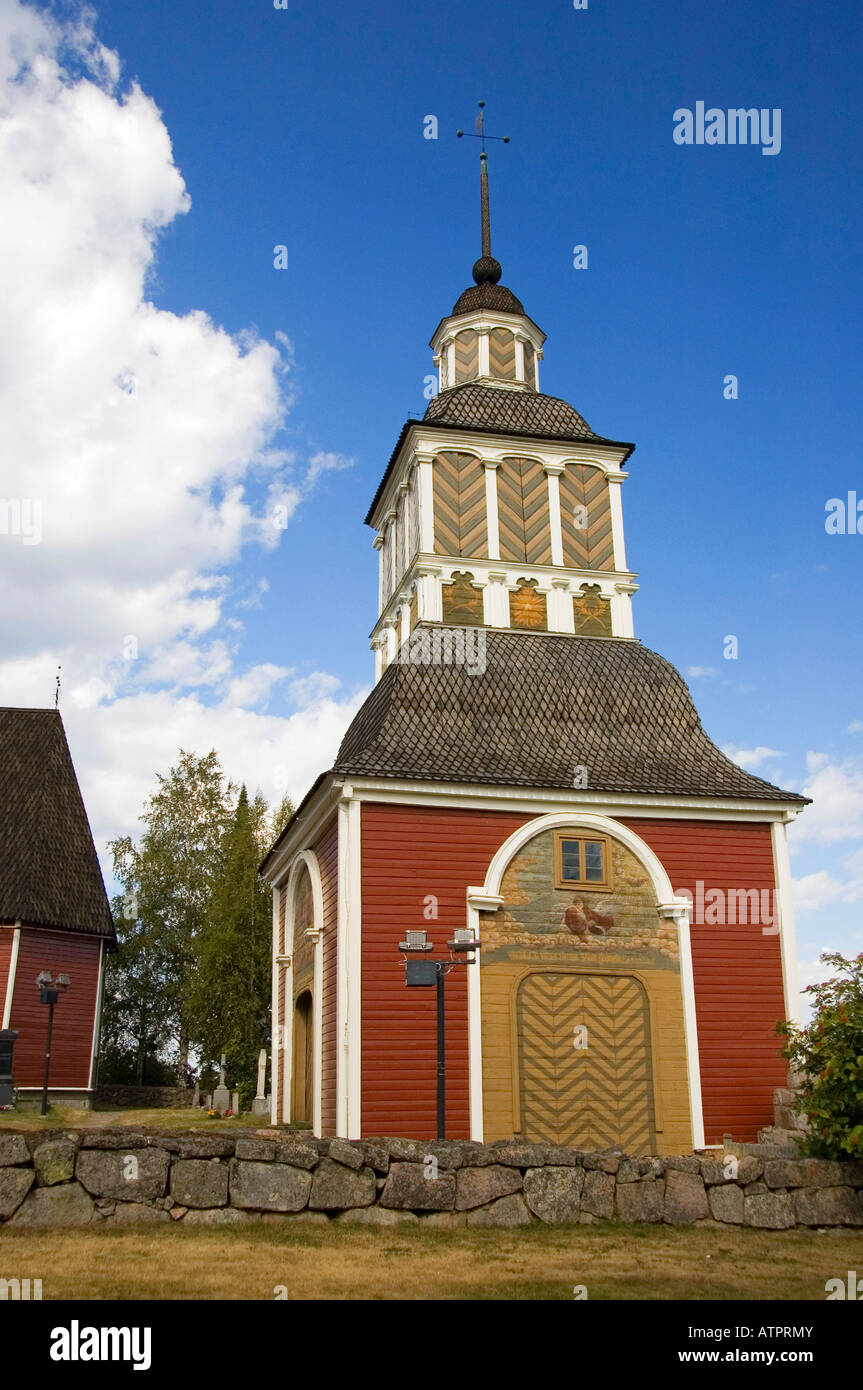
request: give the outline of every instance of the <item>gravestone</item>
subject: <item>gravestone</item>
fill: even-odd
[[[199,1083],[197,1081],[195,1084],[192,1101],[192,1108],[200,1108],[201,1104],[201,1096]]]
[[[229,1091],[225,1083],[225,1077],[226,1055],[222,1054],[221,1059],[219,1084],[214,1091],[212,1108],[222,1115],[231,1106],[231,1099]]]
[[[232,1091],[232,1101],[231,1108],[234,1115],[238,1115],[240,1111],[239,1093],[236,1091]]]
[[[256,1094],[253,1103],[252,1113],[256,1115],[265,1115],[269,1113],[269,1106],[268,1099],[265,1093],[267,1054],[266,1050],[262,1049],[259,1054]]]

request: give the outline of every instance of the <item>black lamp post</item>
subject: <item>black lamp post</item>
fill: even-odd
[[[54,1007],[58,1001],[60,993],[65,991],[71,983],[69,976],[61,972],[54,979],[49,971],[41,971],[36,982],[40,992],[40,1003],[48,1005],[49,1012],[48,1019],[42,1098],[40,1112],[41,1116],[47,1116],[49,1074],[52,1040]]]
[[[446,975],[456,966],[476,964],[476,952],[481,944],[474,936],[471,928],[456,928],[453,940],[446,942],[451,952],[461,953],[461,960],[452,955],[447,959],[408,959],[411,954],[423,954],[434,949],[424,930],[407,931],[405,940],[398,944],[405,957],[406,985],[410,987],[436,987],[437,1021],[437,1139],[445,1139],[445,997],[444,984]]]

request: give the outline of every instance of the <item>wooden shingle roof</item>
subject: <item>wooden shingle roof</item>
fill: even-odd
[[[750,799],[804,804],[807,798],[782,790],[738,767],[706,735],[684,680],[670,663],[634,640],[506,631],[432,627],[421,624],[410,639],[416,651],[426,631],[430,660],[399,659],[389,667],[348,728],[332,770],[338,774],[555,789],[584,785],[593,791]],[[484,652],[468,644],[484,640]]]
[[[59,712],[52,709],[0,708],[0,923],[19,922],[115,938],[114,925],[89,824]]]

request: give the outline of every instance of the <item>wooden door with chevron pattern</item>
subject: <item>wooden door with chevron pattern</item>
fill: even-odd
[[[561,972],[532,972],[522,980],[516,998],[521,1133],[528,1139],[597,1150],[619,1144],[627,1153],[640,1154],[656,1152],[652,1075],[649,1004],[642,984],[632,976]]]

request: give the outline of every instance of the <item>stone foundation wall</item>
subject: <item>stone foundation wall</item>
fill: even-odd
[[[770,1229],[863,1225],[863,1163],[726,1154],[672,1158],[629,1158],[612,1152],[595,1154],[509,1140],[488,1145],[381,1138],[354,1141],[315,1139],[303,1133],[262,1130],[247,1136],[217,1132],[165,1133],[86,1129],[33,1134],[0,1131],[0,1220],[19,1227],[182,1222],[188,1225],[232,1225],[254,1220],[325,1225],[332,1220],[386,1226],[423,1221],[433,1227],[516,1227],[534,1223],[661,1222],[678,1225],[722,1224]]]

